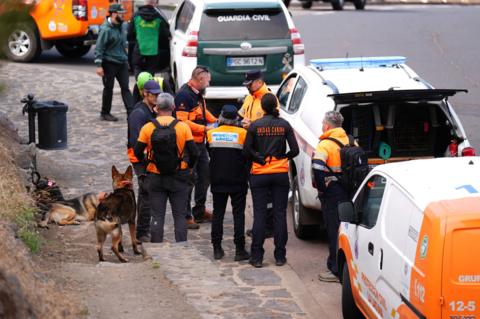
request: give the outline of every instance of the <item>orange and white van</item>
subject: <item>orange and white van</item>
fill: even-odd
[[[464,157],[417,160],[376,166],[368,175],[351,202],[339,203],[339,216],[341,223],[339,230],[338,253],[339,272],[342,276],[342,307],[344,318],[397,318],[480,319],[480,157]]]
[[[60,53],[67,57],[76,58],[87,54],[91,46],[95,42],[99,28],[108,14],[108,8],[111,2],[120,2],[126,9],[125,22],[131,17],[133,10],[133,1],[129,0],[120,1],[106,0],[35,0],[31,6],[29,13],[29,17],[15,27],[11,32],[4,47],[5,53],[9,59],[18,62],[28,62],[34,59],[44,50],[55,46]]]

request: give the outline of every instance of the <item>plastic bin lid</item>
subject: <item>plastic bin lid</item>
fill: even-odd
[[[51,101],[43,101],[35,102],[33,105],[34,110],[37,111],[65,111],[65,113],[68,109],[68,105],[64,103],[53,100]]]

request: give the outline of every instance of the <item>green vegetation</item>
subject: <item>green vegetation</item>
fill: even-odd
[[[32,253],[37,253],[41,246],[41,238],[35,227],[35,217],[36,209],[29,207],[25,207],[20,211],[19,211],[15,217],[14,221],[18,228],[17,232],[19,237],[25,244],[29,248]]]

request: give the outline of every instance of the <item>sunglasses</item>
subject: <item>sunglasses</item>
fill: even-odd
[[[193,72],[193,76],[196,77],[203,73],[210,73],[209,68],[207,66],[197,65],[194,70]]]

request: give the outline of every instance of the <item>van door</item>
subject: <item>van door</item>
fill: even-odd
[[[370,313],[377,317],[384,317],[387,313],[386,301],[384,297],[377,287],[383,265],[383,246],[381,232],[381,225],[377,221],[382,213],[383,208],[382,204],[387,182],[386,177],[376,174],[371,176],[363,186],[354,200],[354,204],[356,212],[361,212],[361,220],[354,233],[354,241],[352,251],[358,267],[358,273],[357,275],[360,293],[364,303],[368,308],[367,313]]]
[[[212,75],[211,86],[241,86],[246,72],[253,69],[260,69],[264,75],[265,82],[271,85],[279,84],[283,78],[293,67],[293,47],[289,27],[284,12],[278,3],[272,2],[267,2],[256,5],[251,2],[245,4],[251,7],[245,8],[232,8],[230,3],[226,2],[221,8],[219,4],[212,4],[206,7],[202,15],[199,32],[198,63],[209,66]]]
[[[480,197],[475,197],[450,201],[447,204],[452,213],[448,213],[444,250],[442,280],[442,293],[444,301],[442,311],[442,318],[447,319],[476,319],[480,318],[480,201]]]

